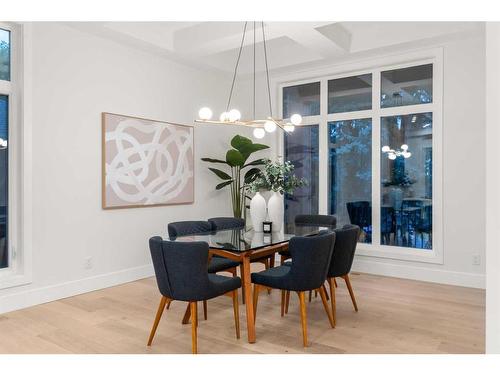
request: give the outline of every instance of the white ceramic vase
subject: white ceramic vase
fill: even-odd
[[[284,207],[283,196],[278,192],[273,192],[273,193],[268,202],[268,207],[267,207],[269,219],[272,223],[272,228],[273,232],[281,231],[283,225],[284,217]]]
[[[263,232],[263,223],[266,219],[267,213],[266,201],[262,195],[258,191],[250,202],[250,212],[253,228],[255,232]]]

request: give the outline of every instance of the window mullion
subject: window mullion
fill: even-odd
[[[381,242],[380,237],[380,224],[381,220],[380,216],[381,206],[381,200],[380,183],[381,179],[380,172],[380,152],[381,148],[380,141],[380,100],[381,78],[381,73],[379,69],[372,72],[372,90],[372,161],[372,245],[379,246]]]
[[[328,125],[327,121],[328,105],[328,83],[327,79],[322,79],[320,86],[320,104],[319,135],[319,169],[325,173],[319,173],[319,185],[318,189],[319,197],[319,214],[329,214],[329,209],[328,205],[329,199],[329,180],[330,168],[328,159],[329,155],[328,136]]]

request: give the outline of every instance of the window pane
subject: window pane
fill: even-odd
[[[320,115],[320,82],[313,82],[315,83],[304,84],[295,86],[285,87],[283,89],[283,117],[288,118],[295,113],[305,116]]]
[[[10,32],[6,30],[0,29],[0,80],[5,80],[10,81]]]
[[[338,226],[350,223],[360,226],[362,232],[360,238],[360,242],[371,243],[372,229],[372,195],[372,170],[371,166],[372,142],[372,124],[371,119],[361,119],[355,120],[330,122],[328,127],[329,141],[329,212],[337,216]]]
[[[432,90],[433,64],[427,64],[413,67],[393,70],[382,72],[381,77],[381,108],[409,105],[412,105],[432,102]]]
[[[7,239],[8,231],[8,169],[8,151],[7,147],[8,133],[8,97],[4,95],[0,95],[0,268],[4,268],[8,266],[8,237]]]
[[[385,117],[381,118],[381,145],[389,147],[393,151],[382,152],[381,161],[381,240],[383,245],[398,246],[425,249],[432,249],[432,113],[424,113],[410,115]],[[400,153],[407,147],[406,155]]]
[[[294,133],[286,133],[284,137],[284,148],[285,160],[292,162],[295,167],[295,174],[300,178],[305,178],[307,181],[307,185],[295,190],[293,195],[285,194],[285,223],[286,229],[290,229],[294,222],[295,216],[299,214],[318,214],[318,208],[319,165],[319,129],[318,125],[313,125],[309,126],[296,126]]]
[[[362,110],[370,110],[372,107],[372,75],[370,74],[355,76],[332,80],[328,81],[328,113],[335,113],[348,112]]]

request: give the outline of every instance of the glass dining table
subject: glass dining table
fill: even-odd
[[[248,342],[255,343],[256,339],[254,311],[251,289],[251,272],[250,265],[253,260],[261,259],[271,256],[276,253],[287,249],[289,240],[296,236],[304,236],[313,235],[324,229],[335,229],[333,227],[310,225],[296,225],[288,228],[286,232],[274,232],[270,233],[254,232],[253,230],[237,229],[222,230],[191,235],[178,236],[169,240],[186,242],[197,241],[207,242],[209,246],[209,256],[218,255],[236,261],[240,263],[240,269],[246,313]],[[186,322],[186,315],[183,321]]]

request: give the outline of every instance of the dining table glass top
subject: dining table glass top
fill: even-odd
[[[230,251],[235,252],[242,252],[260,249],[265,247],[282,244],[287,242],[292,238],[296,236],[304,236],[313,235],[322,230],[329,229],[333,229],[336,227],[309,225],[302,225],[298,226],[293,226],[279,232],[266,233],[243,229],[229,229],[189,235],[178,236],[175,238],[168,238],[172,241],[180,241],[185,242],[200,241],[207,242],[210,248]]]

